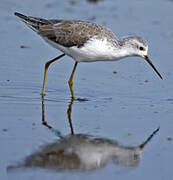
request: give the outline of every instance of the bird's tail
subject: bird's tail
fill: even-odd
[[[45,19],[39,18],[28,16],[26,16],[17,12],[15,12],[14,15],[19,17],[23,22],[27,24],[27,26],[28,26],[33,30],[37,32],[38,32],[39,28],[41,25],[45,25],[49,23],[49,21]]]

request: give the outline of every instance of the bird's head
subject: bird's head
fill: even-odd
[[[120,45],[124,46],[125,48],[126,46],[126,50],[127,48],[130,54],[128,55],[135,56],[139,56],[145,59],[150,65],[153,69],[158,75],[162,80],[162,76],[161,75],[157,70],[151,61],[148,56],[148,47],[147,43],[142,37],[136,36],[129,36],[131,37],[127,37],[123,38],[120,42]]]

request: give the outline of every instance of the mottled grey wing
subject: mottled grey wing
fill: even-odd
[[[44,37],[46,37],[51,40],[57,43],[66,47],[70,47],[74,46],[81,47],[90,37],[91,36],[88,31],[90,30],[88,28],[84,22],[74,21],[60,21],[60,22],[53,24],[51,24],[40,26],[39,34]]]
[[[54,24],[51,24],[40,26],[39,32],[38,32],[41,36],[46,37],[51,40],[57,43],[66,47],[70,47],[75,46],[79,47],[79,48],[83,46],[85,42],[87,42],[90,38],[94,37],[100,39],[104,38],[106,36],[112,36],[109,38],[115,38],[114,34],[108,29],[104,27],[93,23],[81,21],[71,21],[63,20],[65,21],[60,21]]]

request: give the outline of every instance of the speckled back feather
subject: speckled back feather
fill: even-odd
[[[116,40],[115,36],[112,31],[103,26],[100,26],[96,24],[88,22],[80,21],[64,20],[57,23],[40,26],[38,33],[39,34],[44,37],[47,37],[53,41],[57,43],[66,47],[69,47],[76,46],[79,48],[83,46],[87,41],[93,37],[94,37],[97,39],[102,39],[105,37],[109,38],[108,39]]]
[[[44,38],[48,38],[48,39],[65,47],[69,47],[76,46],[79,48],[83,46],[88,40],[94,37],[94,38],[98,39],[102,39],[106,38],[113,43],[118,44],[118,40],[116,38],[113,32],[109,29],[107,27],[98,25],[94,23],[84,21],[74,20],[57,20],[53,19],[47,20],[45,19],[32,17],[23,15],[19,13],[15,13],[15,15],[19,17],[31,28]]]

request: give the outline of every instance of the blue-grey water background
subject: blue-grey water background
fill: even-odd
[[[153,0],[149,1],[139,0],[127,1],[129,0],[101,0],[97,3],[91,3],[85,0],[67,0],[63,1],[53,0],[48,1],[42,0],[33,1],[21,0],[1,0],[0,5],[0,122],[0,179],[4,180],[9,179],[17,180],[22,179],[93,179],[107,178],[112,179],[146,179],[169,180],[173,178],[172,164],[173,160],[173,81],[173,0]],[[56,136],[40,123],[42,118],[41,103],[41,92],[45,62],[61,53],[47,44],[37,35],[17,18],[12,14],[16,11],[38,17],[68,19],[76,19],[87,20],[108,26],[119,37],[135,34],[142,36],[148,41],[149,47],[149,56],[163,77],[162,81],[151,68],[143,59],[136,57],[127,58],[117,62],[80,63],[78,67],[74,79],[74,88],[76,96],[82,98],[87,98],[88,101],[81,102],[75,101],[73,105],[72,117],[74,128],[76,133],[85,133],[117,140],[122,144],[135,146],[143,142],[154,129],[160,126],[160,130],[143,151],[140,164],[134,168],[127,168],[110,164],[99,170],[92,172],[81,173],[57,172],[35,169],[7,173],[7,167],[11,164],[19,162],[27,156],[39,148],[40,145],[56,140]],[[74,62],[71,58],[66,56],[59,61],[51,65],[48,74],[48,80],[46,86],[46,96],[45,100],[46,112],[46,119],[52,126],[60,131],[64,134],[70,134],[66,111],[70,100],[70,93],[67,82],[71,72]],[[113,73],[115,70],[117,74]]]

